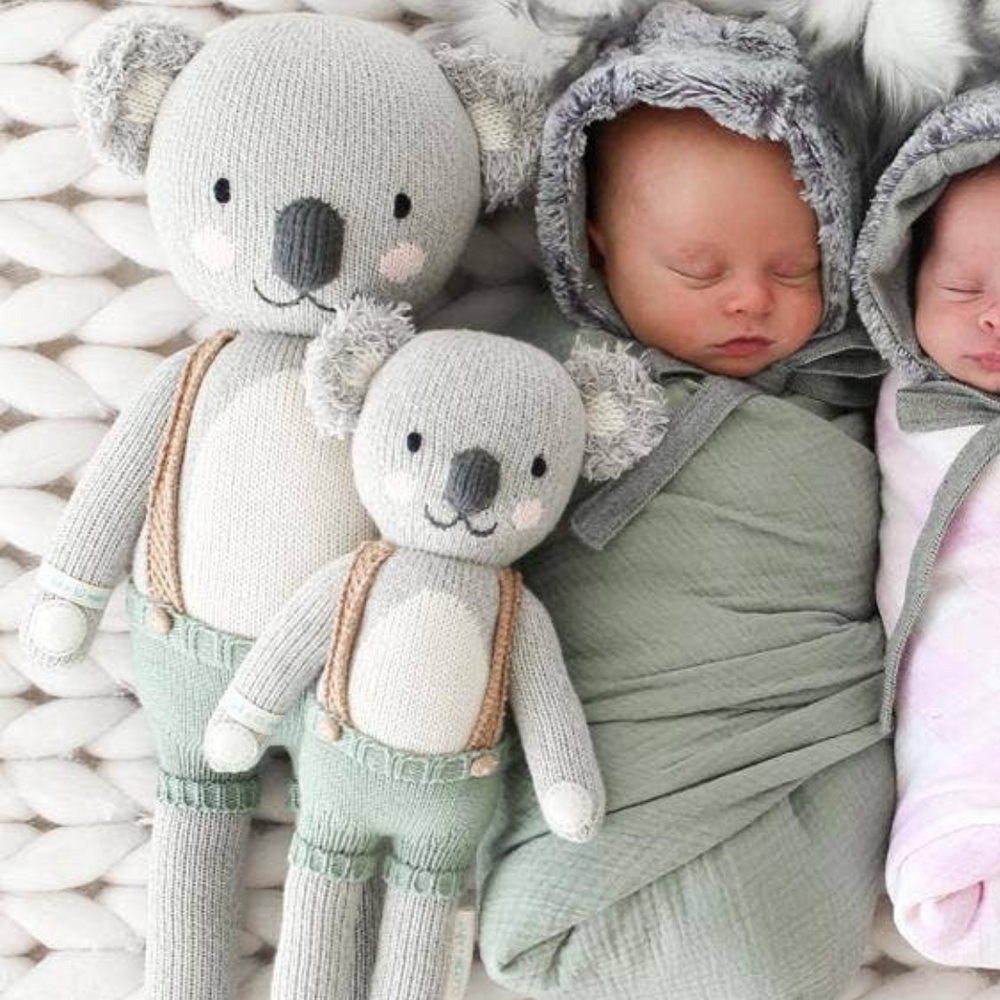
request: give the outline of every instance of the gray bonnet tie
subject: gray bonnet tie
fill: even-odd
[[[654,373],[661,382],[677,376],[703,377],[698,389],[671,415],[668,432],[659,446],[629,472],[605,485],[577,505],[570,519],[571,530],[588,548],[602,549],[667,485],[710,438],[732,412],[749,399],[761,394],[779,395],[787,390],[838,406],[871,406],[884,366],[862,331],[851,330],[812,341],[786,361],[777,363],[747,381],[707,374],[696,366],[687,365],[656,351],[649,352]]]
[[[959,453],[939,486],[913,552],[907,578],[903,607],[895,627],[887,642],[885,661],[885,685],[880,720],[884,733],[892,732],[899,669],[909,639],[920,617],[930,591],[934,567],[944,538],[954,518],[983,473],[1000,453],[1000,398],[950,380],[933,380],[902,387],[897,394],[897,416],[901,429],[912,434],[982,424],[980,428]]]

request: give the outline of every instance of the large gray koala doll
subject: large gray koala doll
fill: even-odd
[[[359,495],[382,535],[315,573],[265,629],[228,687],[205,735],[206,757],[217,771],[244,772],[256,762],[308,685],[320,679],[309,701],[299,758],[300,812],[290,854],[286,902],[276,964],[278,982],[286,968],[312,966],[323,978],[301,986],[294,998],[440,1000],[444,986],[449,924],[482,836],[498,803],[508,699],[545,819],[556,834],[570,841],[590,840],[604,813],[604,792],[584,713],[571,685],[549,615],[510,565],[541,541],[557,524],[581,473],[594,480],[616,477],[658,443],[665,429],[665,407],[640,360],[627,352],[578,347],[565,366],[533,346],[495,335],[462,330],[432,331],[415,336],[401,311],[388,309],[359,322],[344,314],[310,348],[307,388],[321,425],[336,434],[353,429],[352,460]],[[353,969],[364,887],[380,870],[387,887],[370,993],[357,990]]]
[[[527,176],[539,111],[529,86],[494,60],[452,50],[435,59],[410,38],[367,23],[304,13],[239,19],[202,41],[176,26],[149,20],[129,22],[110,32],[78,74],[80,118],[99,157],[146,178],[150,213],[173,272],[184,290],[227,329],[164,363],[106,437],[65,512],[39,574],[40,591],[22,623],[27,654],[56,668],[84,657],[111,590],[130,568],[135,683],[155,732],[161,767],[152,845],[146,1000],[223,1000],[234,993],[241,864],[260,784],[256,774],[220,775],[201,756],[201,739],[212,710],[262,626],[315,570],[372,536],[373,527],[354,490],[346,444],[320,436],[306,404],[300,376],[307,344],[333,316],[363,312],[362,302],[427,302],[453,270],[481,207],[513,196]],[[275,741],[295,753],[299,720],[293,715]]]

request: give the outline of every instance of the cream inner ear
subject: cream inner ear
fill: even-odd
[[[510,115],[493,99],[482,99],[469,105],[468,112],[475,128],[482,151],[488,153],[502,152],[513,147],[515,138],[514,128]]]
[[[609,391],[605,390],[597,393],[585,402],[585,409],[589,434],[598,438],[611,438],[625,431],[628,425],[628,418],[625,406]]]
[[[172,75],[163,70],[148,69],[139,71],[130,82],[122,99],[122,116],[125,121],[138,124],[151,125],[155,118],[163,98],[173,79]]]

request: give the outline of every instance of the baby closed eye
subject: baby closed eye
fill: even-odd
[[[686,269],[671,265],[666,265],[668,271],[681,278],[688,283],[700,287],[706,287],[719,281],[725,276],[726,272],[722,269],[716,269],[698,270],[690,268]]]
[[[793,269],[770,269],[766,272],[765,277],[780,284],[798,287],[811,284],[818,278],[819,264],[812,266]],[[683,279],[689,286],[697,288],[706,288],[718,283],[728,276],[729,272],[724,269],[708,271],[697,271],[693,269],[683,269],[676,266],[667,265],[667,270]]]
[[[771,273],[776,280],[786,283],[794,283],[796,284],[810,282],[818,276],[819,264],[802,268],[786,269],[776,269]]]
[[[938,288],[952,298],[964,301],[971,300],[980,297],[983,293],[983,289],[979,286],[954,283],[938,284]]]

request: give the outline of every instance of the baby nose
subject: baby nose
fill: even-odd
[[[1000,332],[1000,301],[995,301],[985,310],[979,316],[978,324],[981,331],[993,335]]]
[[[471,515],[486,509],[493,503],[499,489],[500,473],[500,463],[486,451],[476,448],[458,453],[452,457],[444,493],[445,498],[460,515]]]
[[[730,291],[726,303],[726,310],[733,314],[765,315],[771,311],[773,304],[773,296],[767,281],[763,277],[753,276],[747,276],[736,279]]]
[[[344,236],[344,221],[331,206],[316,198],[303,198],[286,205],[278,214],[273,235],[272,262],[275,273],[298,291],[307,292],[320,288],[335,278],[340,270]]]

